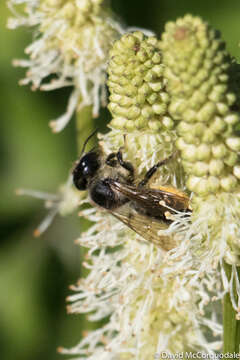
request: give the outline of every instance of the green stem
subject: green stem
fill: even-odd
[[[92,116],[92,106],[84,106],[80,111],[76,113],[76,129],[77,135],[76,133],[77,139],[77,148],[78,154],[80,154],[82,149],[83,144],[86,139],[95,129],[94,124],[94,120]],[[93,139],[90,139],[88,145],[93,145]]]
[[[94,120],[92,116],[92,106],[84,106],[80,111],[76,113],[76,128],[77,146],[77,150],[78,156],[79,156],[82,150],[83,145],[88,136],[95,130],[94,127]],[[87,230],[89,226],[89,222],[87,220],[80,218],[80,221],[81,231],[83,231]],[[87,145],[87,151],[92,147],[94,143],[94,139],[92,137]],[[81,268],[81,276],[86,276],[88,273],[85,268]],[[82,247],[82,255],[83,257],[86,252]]]
[[[94,120],[92,116],[92,106],[86,106],[76,113],[76,131],[77,149],[78,157],[81,153],[82,149],[84,143],[86,139],[95,129]],[[93,330],[96,328],[96,324],[92,323],[88,321],[86,316],[82,315],[81,320],[81,330]],[[89,221],[80,217],[80,224],[81,232],[86,231],[89,227]],[[80,271],[81,273],[81,277],[85,277],[88,275],[89,271],[81,265]],[[81,264],[83,263],[85,255],[86,255],[87,251],[85,248],[81,247]],[[92,148],[94,144],[94,140],[95,139],[91,138],[88,143],[86,151]]]
[[[240,320],[236,320],[236,311],[233,309],[229,293],[224,296],[223,305],[223,317],[224,337],[223,335],[224,341],[223,352],[225,353],[229,352],[230,353],[238,353],[240,350]],[[232,270],[232,266],[224,262],[224,269],[227,276],[230,281]],[[237,303],[237,296],[235,282],[234,280],[233,286],[234,294]],[[240,267],[237,267],[238,278],[240,279]]]

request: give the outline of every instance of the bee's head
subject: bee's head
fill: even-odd
[[[99,154],[97,152],[91,151],[81,157],[79,161],[75,167],[73,171],[73,182],[76,187],[80,190],[86,190],[88,186],[89,182],[93,176],[95,176],[100,166]]]

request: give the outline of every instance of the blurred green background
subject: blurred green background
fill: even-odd
[[[63,218],[57,217],[52,225],[40,239],[33,238],[32,233],[46,213],[42,201],[28,197],[15,197],[14,190],[20,187],[38,189],[55,193],[59,185],[65,181],[76,157],[76,145],[74,121],[61,133],[57,135],[52,134],[48,126],[48,121],[55,118],[64,112],[69,90],[65,89],[52,92],[31,92],[29,87],[20,87],[17,81],[23,77],[24,70],[11,67],[12,58],[23,58],[23,50],[31,41],[32,34],[29,29],[23,28],[13,31],[7,30],[5,26],[9,12],[6,7],[6,2],[1,0],[0,7],[0,37],[1,49],[0,56],[1,110],[0,133],[1,172],[0,183],[1,192],[0,211],[1,232],[0,257],[0,360],[7,360],[53,360],[64,358],[55,352],[59,345],[71,347],[79,341],[83,325],[83,317],[74,315],[67,315],[65,309],[65,298],[70,293],[68,286],[76,281],[80,275],[80,267],[81,249],[72,243],[81,231],[77,215]],[[135,0],[129,1],[113,0],[113,9],[123,18],[127,25],[153,29],[158,35],[162,32],[165,22],[188,13],[201,16],[221,31],[231,54],[240,60],[240,49],[238,45],[240,38],[240,0],[197,1],[187,0],[178,1],[170,0]],[[105,127],[107,116],[105,110],[98,121]]]

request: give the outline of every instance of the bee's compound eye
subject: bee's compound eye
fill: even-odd
[[[99,155],[95,152],[90,152],[85,155],[84,155],[80,161],[79,166],[79,170],[81,170],[83,176],[94,176],[96,172],[99,168],[100,166],[98,156]]]
[[[97,152],[92,151],[86,154],[80,159],[75,168],[73,171],[73,182],[76,187],[80,190],[86,190],[88,186],[89,181],[95,176],[100,166],[99,156]]]

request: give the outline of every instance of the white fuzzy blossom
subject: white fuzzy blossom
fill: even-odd
[[[8,20],[8,27],[14,29],[20,26],[26,26],[32,28],[34,32],[33,42],[24,50],[30,59],[15,60],[14,65],[28,68],[26,76],[20,83],[24,84],[32,84],[32,89],[52,90],[64,87],[74,86],[69,99],[66,113],[49,123],[54,132],[59,132],[66,126],[76,110],[80,110],[84,106],[93,104],[93,115],[98,116],[100,104],[106,104],[105,82],[108,52],[114,40],[124,32],[124,28],[114,18],[110,11],[102,4],[103,0],[9,0],[8,5],[14,16]]]
[[[74,355],[80,360],[86,357],[90,360],[101,359],[135,359],[144,360],[156,357],[163,352],[168,352],[172,354],[183,351],[195,351],[200,350],[210,354],[220,349],[221,343],[218,338],[222,330],[214,313],[210,319],[202,319],[201,305],[197,306],[197,300],[201,299],[202,293],[207,296],[200,283],[191,284],[187,280],[184,273],[180,272],[174,264],[178,261],[173,254],[166,253],[159,248],[145,242],[112,217],[94,209],[81,211],[81,215],[94,222],[93,226],[79,238],[78,243],[88,249],[84,265],[90,272],[87,278],[82,278],[72,289],[77,293],[67,298],[71,303],[67,310],[72,313],[89,313],[88,321],[96,321],[110,317],[109,322],[101,328],[87,334],[78,345],[69,350],[61,349],[63,353]],[[206,326],[212,330],[217,337],[215,341],[209,342],[204,335],[201,325]]]
[[[236,318],[240,320],[240,279],[237,270],[237,266],[239,266],[239,238],[240,234],[239,223],[239,198],[235,194],[225,193],[210,197],[202,202],[196,211],[196,215],[192,217],[192,221],[185,234],[185,241],[189,244],[186,248],[181,260],[182,264],[188,264],[192,278],[191,282],[200,281],[204,275],[208,278],[208,289],[215,292],[215,296],[222,300],[225,294],[229,292],[233,308],[236,312]],[[229,279],[225,272],[224,261],[232,265],[231,277]],[[188,276],[188,270],[185,275]],[[216,223],[220,219],[220,223]]]

